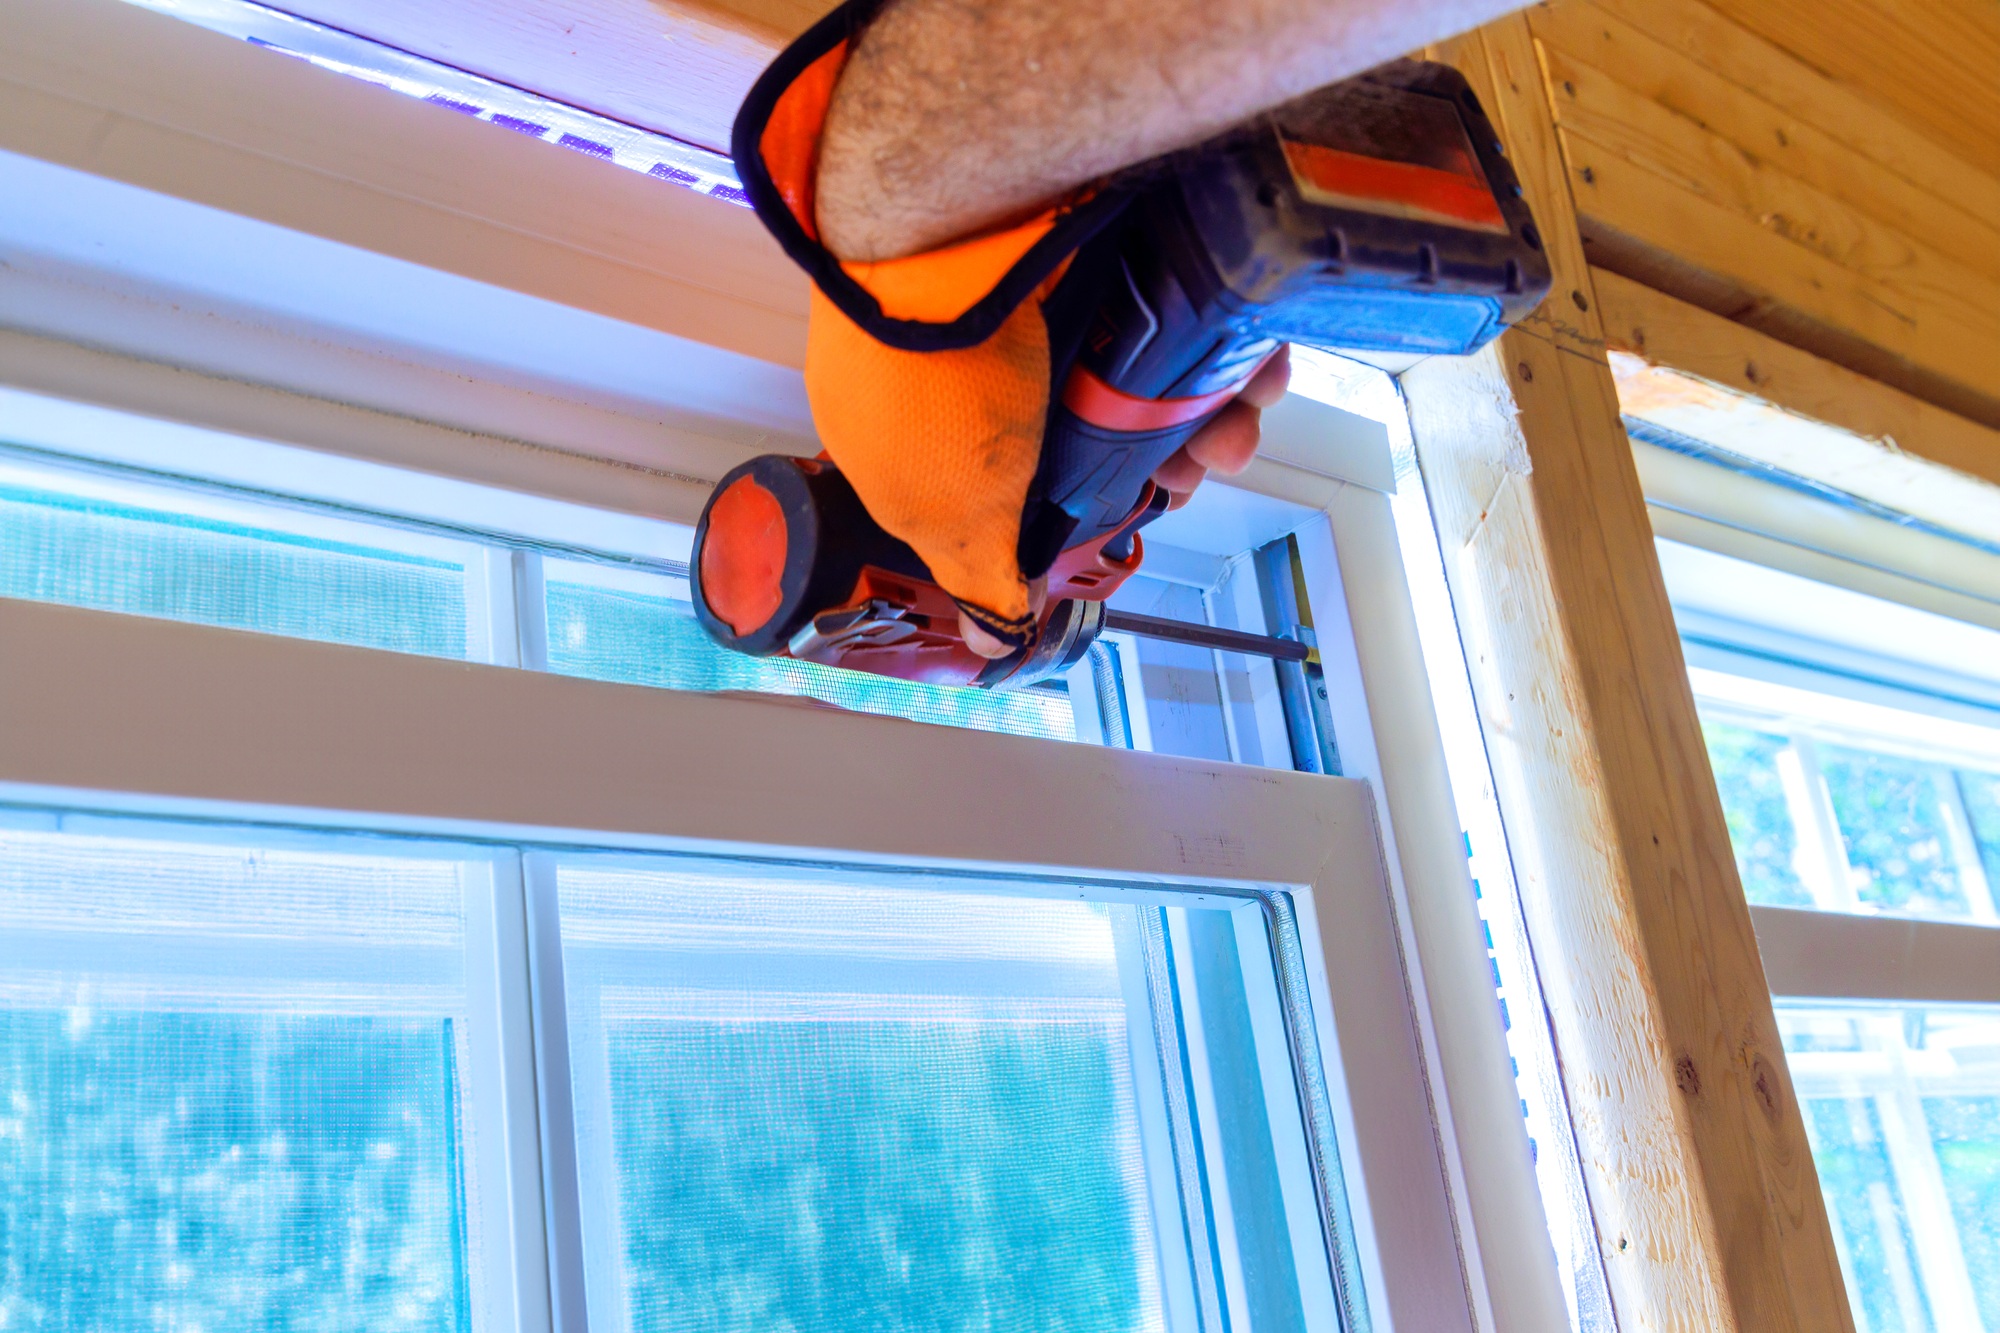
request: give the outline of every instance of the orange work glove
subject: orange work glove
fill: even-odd
[[[1077,248],[1118,216],[1127,199],[1121,190],[1092,191],[1022,224],[920,255],[878,263],[842,263],[818,241],[813,186],[825,113],[853,40],[882,0],[849,0],[782,53],[749,93],[734,127],[733,152],[746,191],[765,225],[813,279],[805,373],[807,393],[821,442],[879,526],[911,547],[967,615],[1001,644],[1017,648],[1032,639],[1035,618],[1018,558],[1022,514],[1039,459],[1050,406],[1052,350],[1041,307]]]

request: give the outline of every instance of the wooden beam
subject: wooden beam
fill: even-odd
[[[1846,1330],[1852,1326],[1826,1217],[1700,731],[1606,357],[1592,275],[1579,261],[1575,210],[1527,20],[1515,16],[1446,47],[1494,111],[1551,250],[1557,287],[1544,312],[1471,359],[1430,359],[1403,375],[1423,471],[1436,516],[1518,880],[1566,1079],[1599,1241],[1622,1329]]]
[[[1566,133],[1561,140],[1576,184],[1578,207],[1591,263],[1638,280],[1978,421],[2000,427],[2000,365],[1993,353],[2000,340],[1986,318],[1974,323],[1936,302],[1922,301],[1792,242],[1739,211],[1720,204],[1587,139]]]
[[[1989,172],[2000,172],[2000,6],[1978,0],[1930,0],[1916,7],[1894,0],[1713,0],[1716,9],[1840,82]]]
[[[1592,7],[1617,16],[1726,83],[1831,136],[1836,142],[1912,181],[1932,198],[1958,201],[1977,217],[2000,217],[2000,174],[1973,170],[1962,157],[1888,116],[1854,89],[1835,80],[1697,0],[1592,0]],[[1732,117],[1702,115],[1685,105],[1676,108],[1720,130]],[[1576,7],[1573,0],[1558,0],[1544,15],[1551,20]],[[1909,20],[1920,21],[1930,8],[1906,10]],[[1656,77],[1671,78],[1675,66],[1669,62]],[[1746,149],[1770,151],[1770,145],[1745,144]],[[1682,88],[1673,97],[1702,95]]]
[[[1919,224],[1959,252],[1947,255],[1929,242],[1740,149],[1726,137],[1655,102],[1571,55],[1544,45],[1543,56],[1558,124],[1565,134],[1576,136],[1743,216],[1790,243],[1825,258],[1874,284],[1904,305],[1919,310],[1931,306],[1971,325],[1996,324],[2000,282],[1993,276],[2000,234],[1952,209],[1937,210],[1918,189],[1892,180],[1885,187],[1887,204],[1900,203],[1905,214],[1936,213]],[[1839,164],[1829,164],[1829,174],[1839,174]]]
[[[1814,114],[1831,117],[1832,131],[1730,79],[1721,70],[1652,35],[1603,6],[1583,0],[1564,0],[1530,11],[1531,26],[1541,44],[1551,89],[1567,98],[1557,100],[1558,118],[1590,115],[1595,111],[1591,87],[1573,78],[1572,67],[1587,66],[1590,76],[1716,137],[1737,152],[1720,155],[1719,171],[1779,173],[1808,185],[1988,276],[2000,273],[2000,231],[1990,219],[2000,215],[2000,180],[1950,160],[1921,136],[1882,116],[1868,118],[1869,135],[1856,135],[1846,115],[1832,116],[1834,109],[1860,115],[1861,107],[1809,108]],[[1810,81],[1817,76],[1774,58],[1763,77]],[[1878,141],[1886,162],[1866,151]],[[1757,43],[1748,33],[1736,33],[1743,44]],[[1718,36],[1731,27],[1716,20]]]
[[[1879,504],[1987,540],[2000,539],[2000,433],[1608,271],[1592,273],[1623,411]]]
[[[1884,115],[1877,107],[1694,0],[1558,0],[1532,16],[1590,261],[1989,425],[2000,424],[2000,273],[2000,181]]]

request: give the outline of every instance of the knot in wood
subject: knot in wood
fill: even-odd
[[[1778,1122],[1781,1108],[1782,1086],[1776,1069],[1760,1051],[1752,1057],[1752,1086],[1759,1105],[1768,1120],[1774,1125]]]

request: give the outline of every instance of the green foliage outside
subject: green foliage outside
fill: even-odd
[[[1848,1295],[1871,1333],[1930,1333],[1933,1324],[1920,1279],[1914,1277],[1918,1266],[1903,1199],[1897,1189],[1878,1113],[1870,1098],[1806,1098],[1803,1107],[1822,1193],[1857,1287]]]
[[[1703,731],[1747,898],[1756,905],[1812,906],[1812,896],[1793,867],[1797,838],[1776,765],[1776,757],[1788,744],[1786,737],[1704,720]]]
[[[1923,1110],[1934,1144],[1982,1322],[1987,1329],[2000,1329],[2000,1097],[1936,1097],[1924,1099]]]
[[[1934,764],[1829,745],[1821,748],[1822,767],[1850,866],[1858,874],[1857,896],[1863,902],[1884,910],[1934,915],[1964,915],[1968,908],[1945,820],[1945,793],[1938,784],[1950,781],[1948,773]]]
[[[1139,1279],[1145,1265],[1128,1154],[1136,1151],[1110,1053],[1123,1031],[1083,1022],[638,1021],[619,1025],[609,1035],[610,1080],[631,1327],[638,1333],[1123,1333],[1151,1325]]]
[[[0,1329],[75,1333],[465,1333],[469,1329],[451,1027],[443,1020],[80,1010],[0,1010]]]

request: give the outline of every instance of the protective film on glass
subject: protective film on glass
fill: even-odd
[[[990,731],[1067,740],[1076,739],[1074,715],[1066,694],[1042,689],[1008,692],[926,685],[781,658],[755,658],[720,648],[703,633],[695,619],[686,580],[665,575],[629,572],[576,561],[548,560],[545,567],[549,669],[568,675],[685,690],[718,691],[739,690],[813,698],[852,710]]]
[[[590,1318],[595,1329],[720,1333],[772,1329],[1200,1330],[1342,1328],[1316,1171],[1266,914],[1256,902],[1189,909],[1003,883],[916,880],[883,873],[756,867],[666,857],[564,860],[557,871]]]
[[[0,824],[0,1247],[0,1328],[81,1330],[386,1330],[455,1333],[472,1328],[458,1102],[465,1059],[462,887],[457,863],[222,840],[194,841],[16,818]]]

